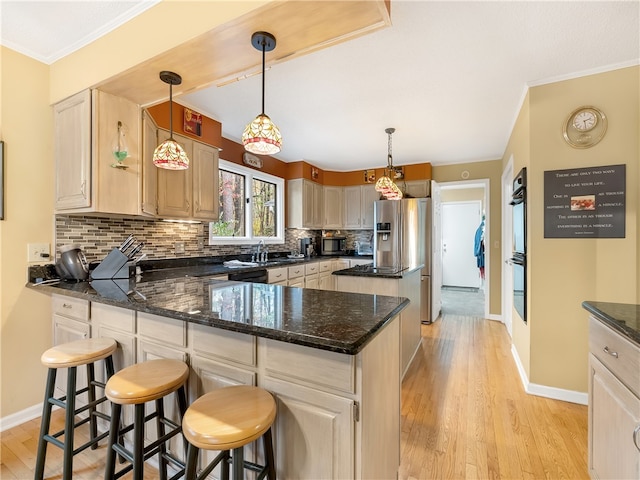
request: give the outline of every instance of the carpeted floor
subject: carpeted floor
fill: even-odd
[[[485,308],[484,303],[485,292],[480,289],[476,289],[460,287],[442,287],[441,291],[442,309],[442,314],[463,315],[478,317],[484,317]]]

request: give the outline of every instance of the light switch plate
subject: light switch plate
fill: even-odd
[[[42,263],[50,261],[50,244],[46,243],[29,243],[27,246],[28,253],[28,257],[27,261],[30,263]]]

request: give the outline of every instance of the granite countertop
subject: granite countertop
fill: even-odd
[[[205,325],[346,354],[355,355],[393,318],[410,303],[406,298],[287,287],[277,285],[214,280],[209,277],[188,275],[190,270],[185,267],[171,273],[159,271],[150,275],[144,274],[145,279],[95,280],[90,282],[28,283],[27,287],[49,293],[54,293]],[[207,267],[196,266],[192,273]]]
[[[333,272],[333,275],[346,276],[375,277],[382,278],[399,279],[424,267],[424,265],[418,265],[404,269],[399,269],[392,267],[375,267],[372,265],[359,265],[346,269]]]
[[[640,305],[636,304],[627,304],[587,301],[582,302],[583,308],[590,312],[593,316],[607,325],[640,347]]]

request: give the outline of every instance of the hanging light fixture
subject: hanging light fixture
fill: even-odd
[[[167,71],[161,71],[159,75],[161,80],[170,85],[169,113],[170,121],[170,134],[169,139],[160,144],[155,150],[153,156],[153,162],[156,167],[172,170],[186,170],[189,166],[189,160],[184,150],[180,144],[173,139],[173,132],[172,125],[173,121],[172,110],[172,85],[181,85],[182,81],[181,76],[173,72]]]
[[[399,188],[393,181],[390,176],[394,174],[392,155],[392,135],[395,131],[395,128],[388,128],[384,130],[388,135],[388,164],[383,176],[378,179],[375,186],[375,190],[381,193],[385,199],[394,200],[402,199],[403,195],[401,190]]]
[[[278,128],[264,112],[265,72],[265,52],[274,50],[276,44],[276,40],[274,36],[267,32],[255,32],[252,36],[251,41],[252,45],[257,49],[262,51],[262,111],[255,119],[246,126],[242,136],[242,141],[246,150],[252,153],[267,155],[275,154],[281,151],[282,138]]]

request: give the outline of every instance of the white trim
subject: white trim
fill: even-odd
[[[526,84],[529,88],[579,78],[608,72],[631,67],[638,65],[640,62],[639,58],[628,61],[612,64],[597,67],[590,69],[552,77],[550,77],[534,81],[527,82]]]
[[[4,432],[4,431],[32,420],[41,416],[42,412],[43,404],[39,403],[13,414],[0,418],[0,432]]]
[[[509,160],[501,175],[501,227],[501,275],[502,280],[501,285],[501,306],[502,320],[505,325],[510,338],[512,339],[513,335],[513,317],[512,313],[513,307],[512,301],[513,289],[513,274],[510,275],[511,281],[509,285],[506,284],[507,270],[513,266],[505,264],[506,259],[513,247],[512,242],[513,229],[512,224],[512,208],[508,206],[510,198],[505,198],[505,188],[508,187],[511,192],[511,184],[513,180],[513,169],[514,158],[511,154]],[[511,226],[507,232],[507,222]]]
[[[573,403],[584,405],[588,405],[588,394],[584,392],[579,392],[536,384],[530,383],[527,376],[516,349],[512,343],[511,352],[522,381],[524,389],[527,394]]]

